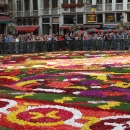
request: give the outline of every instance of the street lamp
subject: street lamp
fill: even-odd
[[[76,21],[77,20],[76,15],[73,19],[73,25],[71,27],[71,31],[72,33],[78,30],[79,29]]]
[[[16,34],[16,30],[14,26],[13,27],[14,20],[12,19],[12,15],[10,15],[10,23],[8,29],[7,28],[8,34],[15,35]]]
[[[121,30],[123,28],[126,29],[126,24],[123,23],[123,19],[124,17],[121,13],[120,18],[120,23],[118,25]]]
[[[121,13],[120,18],[120,22],[123,22],[123,19],[124,17]]]
[[[73,23],[76,24],[76,19],[77,21],[76,15],[73,19]]]

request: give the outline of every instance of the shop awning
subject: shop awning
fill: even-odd
[[[127,22],[125,23],[127,27],[130,27],[130,22]]]
[[[63,25],[64,26],[60,26],[60,29],[66,29],[70,30],[71,28],[71,26],[67,26]]]
[[[38,26],[19,26],[15,27],[18,32],[33,32],[38,29]]]
[[[8,16],[0,16],[0,24],[6,24],[10,23],[10,17]]]
[[[85,25],[81,25],[80,28],[101,28],[102,26],[102,24],[83,24]]]
[[[105,24],[101,27],[104,29],[110,29],[108,28],[112,29],[116,28],[117,24]]]

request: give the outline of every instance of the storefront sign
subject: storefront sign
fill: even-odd
[[[87,15],[87,22],[96,22],[96,15]]]
[[[114,17],[115,16],[111,15],[107,17],[108,21],[114,20]]]

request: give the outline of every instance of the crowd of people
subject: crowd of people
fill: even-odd
[[[71,50],[102,50],[119,49],[123,50],[124,49],[130,49],[130,34],[127,32],[114,32],[106,33],[102,32],[94,33],[87,33],[87,31],[84,31],[84,33],[80,33],[80,30],[79,33],[69,33],[62,35],[58,35],[58,33],[50,35],[44,34],[46,35],[35,35],[32,33],[20,34],[16,36],[11,35],[7,34],[0,34],[0,50],[2,54],[2,51],[6,51],[8,53],[13,53],[11,52],[12,50],[16,53],[32,52],[36,52],[40,50],[39,49],[42,51],[54,51],[70,49]]]

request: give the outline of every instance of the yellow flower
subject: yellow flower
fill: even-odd
[[[37,83],[37,80],[27,80],[29,81],[24,81],[16,84],[16,86],[20,87],[30,84]]]
[[[88,122],[84,124],[82,128],[80,129],[83,130],[91,130],[90,127],[92,125],[100,121],[100,119],[95,117],[82,117],[82,119],[84,119],[88,120]]]
[[[14,81],[18,81],[20,79],[16,77],[6,76],[0,76],[0,78],[12,79]]]
[[[74,97],[64,97],[61,99],[55,99],[54,102],[60,103],[64,103],[65,101],[69,101],[73,100]]]
[[[69,86],[68,88],[80,89],[87,90],[87,88],[83,86]]]
[[[108,110],[112,108],[110,107],[120,106],[120,102],[116,102],[112,101],[114,102],[108,102],[108,105],[99,105],[98,107],[102,109],[108,109]]]

